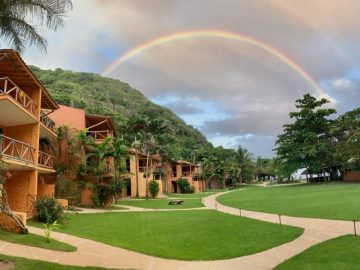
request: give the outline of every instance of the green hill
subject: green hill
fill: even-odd
[[[104,77],[97,74],[81,72],[74,72],[60,69],[52,70],[43,70],[37,67],[30,66],[34,73],[48,90],[54,99],[61,104],[84,109],[88,113],[93,114],[110,115],[114,117],[116,127],[120,136],[123,136],[130,146],[137,134],[132,128],[131,124],[137,119],[158,119],[159,121],[166,122],[168,128],[164,131],[153,132],[156,142],[166,148],[169,156],[174,159],[182,159],[193,160],[194,156],[198,160],[204,155],[204,151],[212,150],[212,146],[200,132],[193,127],[187,124],[170,110],[161,106],[155,104],[149,100],[139,91],[133,88],[129,84],[113,79]],[[163,145],[165,141],[167,145]]]

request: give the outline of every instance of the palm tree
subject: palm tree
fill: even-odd
[[[92,157],[94,157],[96,161],[96,169],[99,174],[105,168],[104,163],[105,159],[113,154],[111,143],[112,138],[108,137],[100,143],[96,143],[94,142],[90,144],[93,148],[91,152],[86,156],[87,158]]]
[[[94,141],[93,137],[87,135],[87,130],[81,130],[77,133],[76,138],[78,144],[80,155],[81,165],[85,166],[86,164],[86,146],[91,145],[93,145]]]
[[[240,176],[240,184],[242,183],[243,179],[243,177],[248,170],[252,167],[252,154],[248,152],[249,151],[241,146],[239,146],[237,150],[235,152],[235,159],[241,171]]]
[[[0,36],[19,52],[21,52],[25,49],[25,45],[29,43],[29,46],[35,45],[42,50],[46,52],[47,43],[46,39],[38,33],[37,25],[45,26],[47,29],[55,31],[60,27],[64,26],[63,18],[66,12],[72,8],[72,0],[0,0]]]

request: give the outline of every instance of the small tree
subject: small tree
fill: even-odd
[[[160,190],[159,185],[155,180],[151,180],[149,183],[149,191],[152,197],[153,198],[154,198],[158,195],[159,191]]]

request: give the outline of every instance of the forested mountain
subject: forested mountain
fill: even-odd
[[[129,145],[133,142],[136,136],[140,136],[134,126],[140,122],[155,121],[158,123],[166,123],[166,128],[154,128],[150,131],[153,135],[157,144],[161,144],[162,150],[166,149],[167,154],[173,159],[200,160],[204,154],[204,152],[211,151],[213,147],[200,132],[193,127],[187,124],[170,110],[161,106],[155,104],[149,100],[139,91],[133,88],[129,84],[113,79],[104,77],[97,74],[81,72],[74,72],[60,69],[52,70],[43,70],[34,66],[30,66],[34,73],[48,90],[54,99],[60,104],[85,109],[86,113],[93,114],[110,115],[114,117],[115,124],[120,135],[123,136]]]

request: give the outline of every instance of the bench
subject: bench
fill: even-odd
[[[168,205],[180,205],[185,201],[181,200],[175,199],[177,200],[173,200],[169,201]]]

